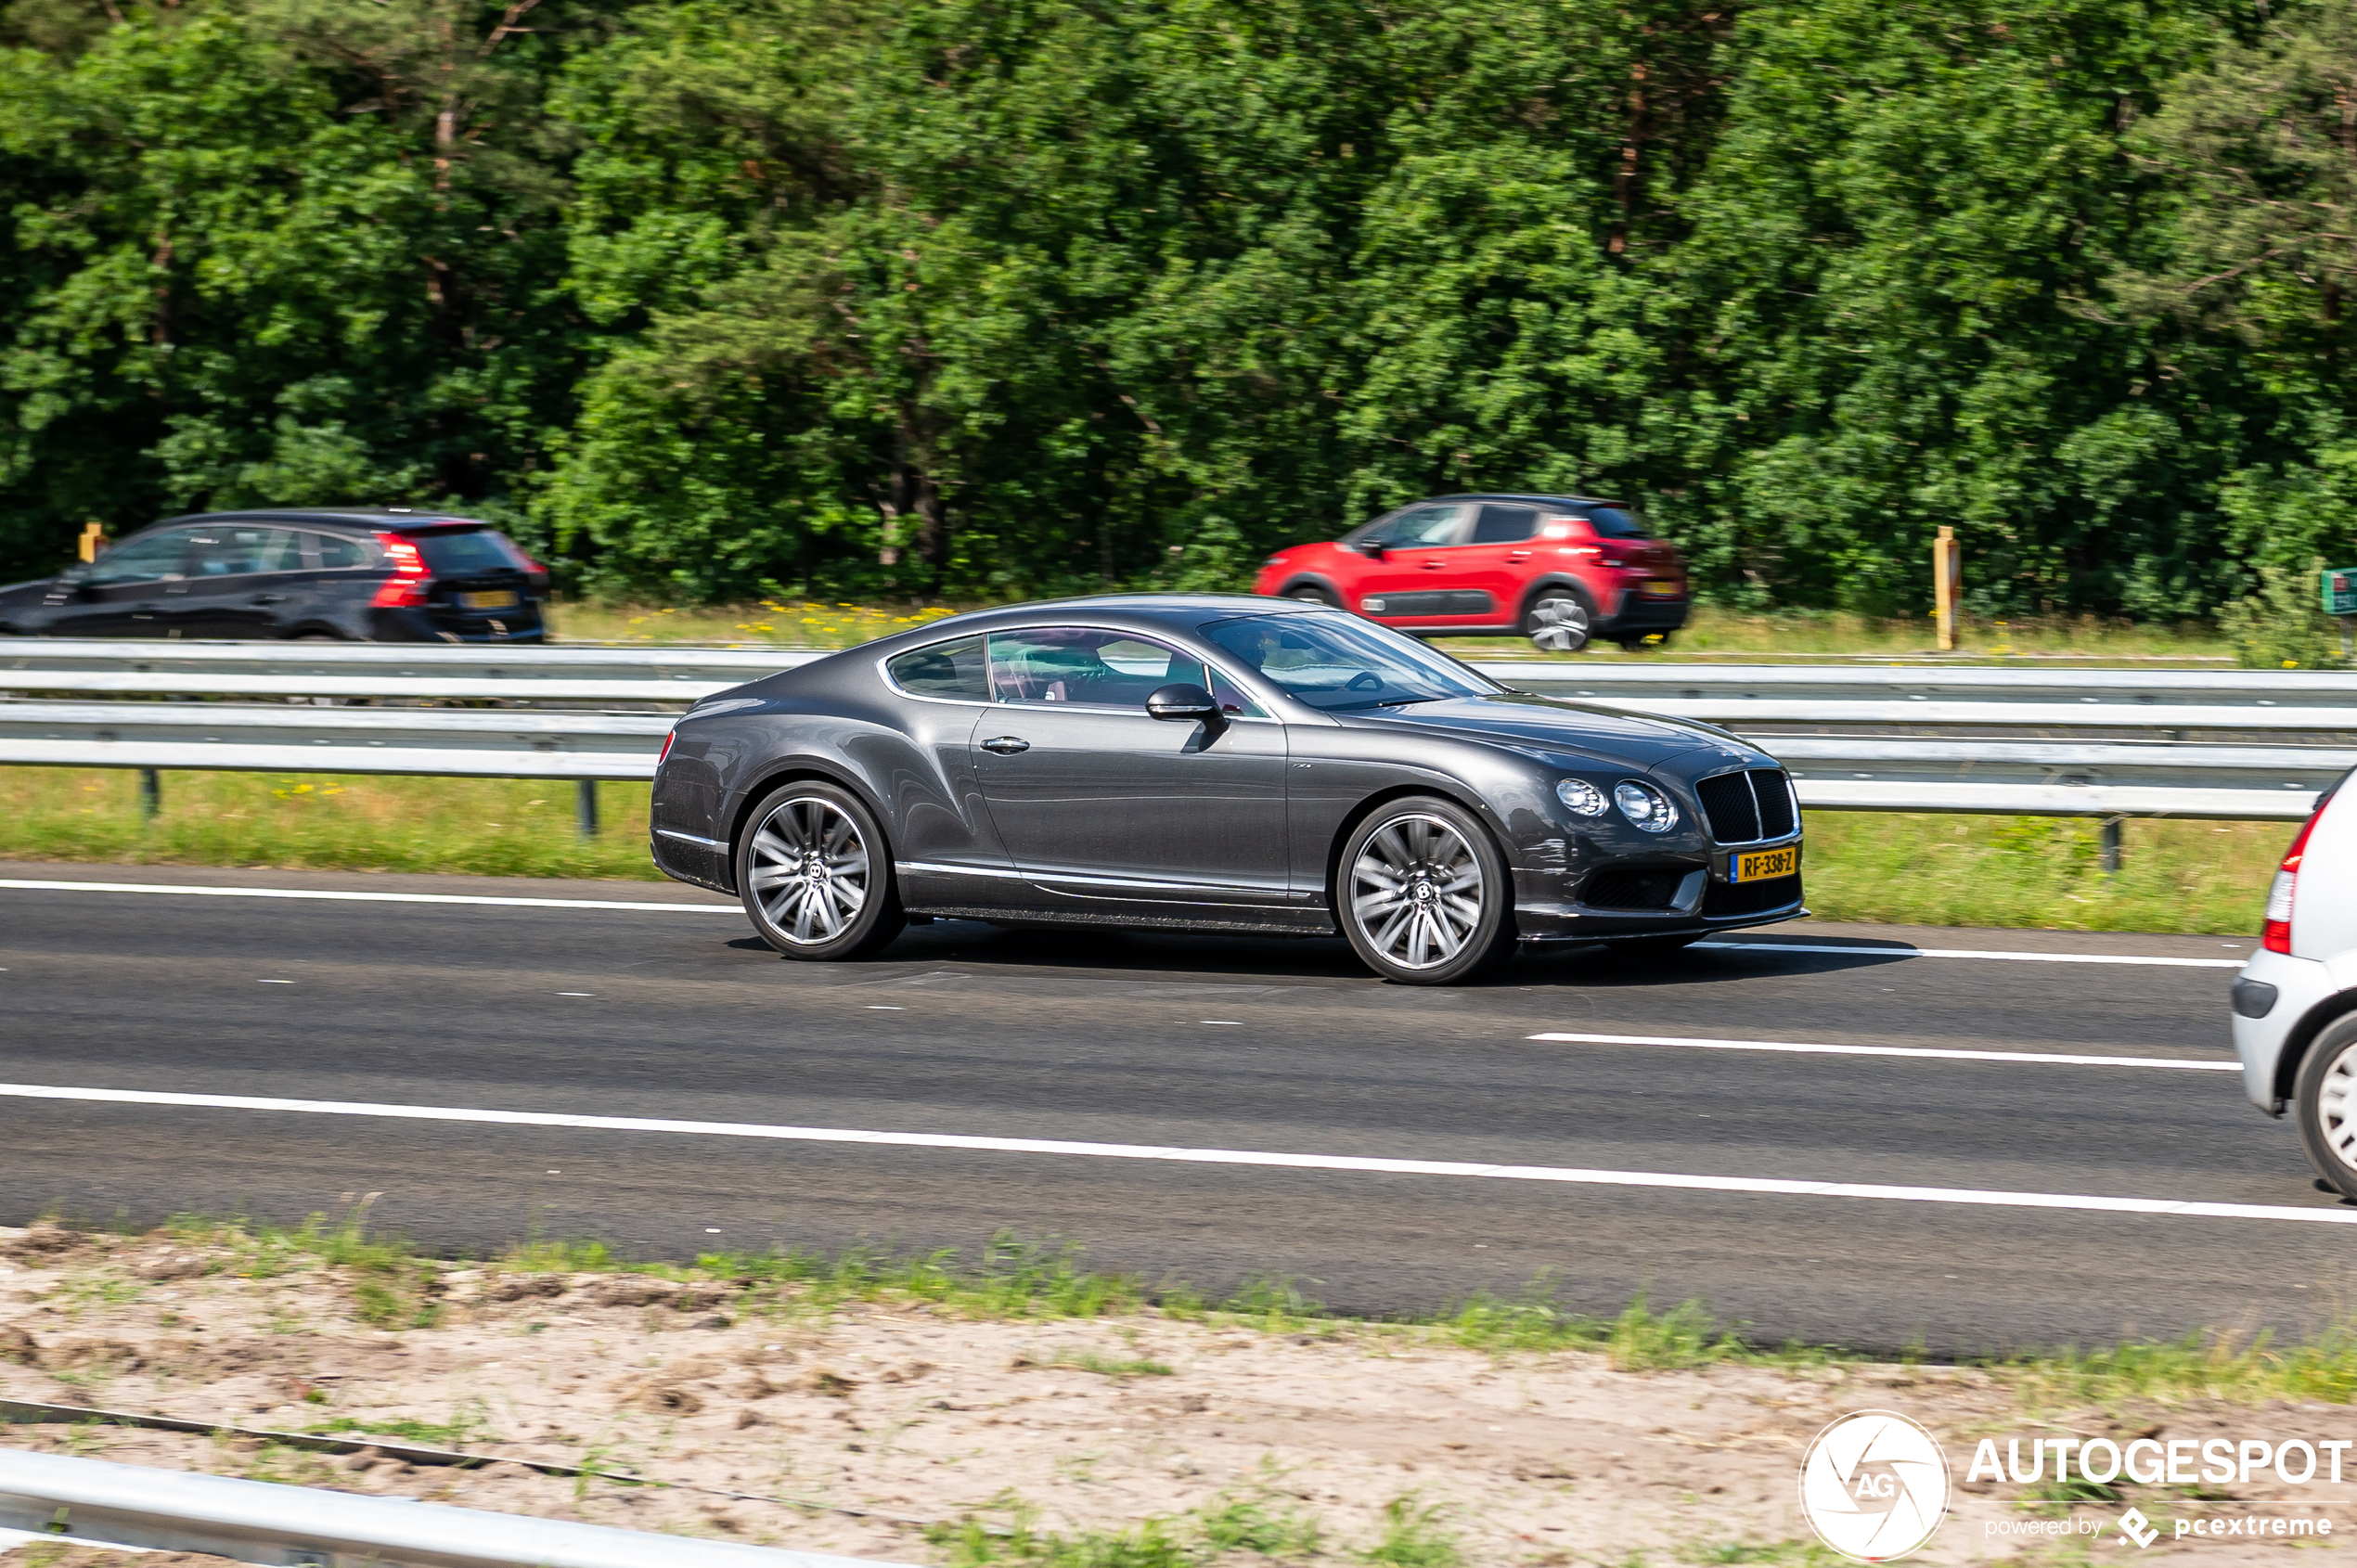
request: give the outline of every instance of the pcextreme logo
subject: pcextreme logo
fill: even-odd
[[[1927,1542],[1946,1517],[1951,1484],[1948,1462],[1938,1444],[1922,1425],[1899,1413],[1868,1409],[1841,1418],[1819,1433],[1803,1457],[1799,1478],[1800,1508],[1820,1538],[1833,1550],[1861,1562],[1884,1562],[1904,1557]]]

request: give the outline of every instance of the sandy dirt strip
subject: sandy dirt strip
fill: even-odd
[[[478,1469],[407,1462],[375,1451],[319,1455],[252,1436],[23,1422],[0,1429],[9,1446],[916,1563],[955,1561],[941,1526],[1115,1533],[1158,1516],[1205,1562],[1258,1562],[1253,1550],[1204,1545],[1207,1519],[1277,1547],[1283,1561],[1510,1564],[1814,1562],[1795,1484],[1802,1449],[1829,1420],[1861,1407],[1898,1409],[1934,1430],[1958,1471],[1981,1434],[2032,1432],[2117,1437],[2341,1430],[2346,1407],[2197,1406],[2022,1410],[2010,1385],[1978,1369],[1869,1366],[1625,1370],[1599,1353],[1489,1355],[1412,1330],[1345,1328],[1309,1332],[1145,1312],[1097,1319],[979,1320],[919,1302],[815,1310],[791,1289],[420,1262],[390,1306],[375,1276],[252,1248],[36,1228],[0,1232],[0,1397],[457,1449],[489,1459]],[[2163,1539],[2135,1559],[2192,1554],[2215,1564],[2357,1557],[2357,1473],[2283,1504],[2261,1484],[2039,1508],[2013,1485],[1966,1484],[1921,1562],[2120,1560],[2112,1523],[2132,1499],[2151,1517],[2332,1516],[2337,1538],[2300,1544]],[[631,1472],[659,1484],[535,1473],[523,1459]],[[2070,1545],[2018,1534],[2037,1519],[2082,1521]],[[58,1549],[44,1543],[0,1555],[14,1568]],[[428,1327],[373,1328],[390,1310]]]

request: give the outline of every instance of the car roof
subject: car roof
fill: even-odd
[[[1128,627],[1194,632],[1210,623],[1244,616],[1333,613],[1329,607],[1276,597],[1224,594],[1138,593],[1098,595],[997,607],[963,612],[862,646],[866,649],[887,648],[891,650],[990,630],[1058,620],[1090,621]]]
[[[1408,505],[1423,505],[1448,502],[1488,501],[1533,502],[1548,505],[1628,507],[1625,501],[1585,496],[1527,493],[1471,493],[1438,496]]]
[[[249,508],[201,514],[189,514],[165,519],[151,526],[181,525],[245,521],[310,523],[367,531],[380,530],[390,525],[402,528],[457,525],[492,527],[482,520],[431,510],[373,507],[305,508]]]

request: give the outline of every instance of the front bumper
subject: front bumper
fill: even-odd
[[[1654,598],[1632,588],[1624,590],[1615,611],[1600,618],[1591,625],[1591,637],[1606,639],[1629,635],[1673,632],[1684,626],[1689,617],[1691,603],[1689,598]]]
[[[1582,883],[1557,868],[1514,870],[1516,930],[1521,940],[1540,943],[1588,943],[1713,932],[1781,922],[1807,916],[1800,874],[1776,879],[1777,893],[1772,904],[1724,909],[1728,851],[1714,851],[1707,863],[1694,865],[1680,880],[1669,906],[1656,910],[1602,906],[1581,902],[1576,890]]]
[[[2319,1007],[2348,988],[2335,971],[2338,966],[2260,949],[2239,971],[2238,980],[2273,988],[2275,994],[2261,1016],[2248,1017],[2236,1010],[2231,1017],[2234,1048],[2242,1064],[2247,1098],[2270,1115],[2281,1115],[2288,1089],[2279,1086],[2285,1050],[2295,1042],[2302,1046],[2313,1030],[2309,1021]]]

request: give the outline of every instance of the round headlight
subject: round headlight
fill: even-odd
[[[1607,803],[1602,791],[1586,780],[1576,778],[1564,778],[1554,787],[1559,799],[1569,811],[1581,816],[1596,816],[1605,812]]]
[[[1648,832],[1663,832],[1673,827],[1677,819],[1676,808],[1665,795],[1652,787],[1632,781],[1618,784],[1614,792],[1614,801],[1624,816],[1635,827]]]

